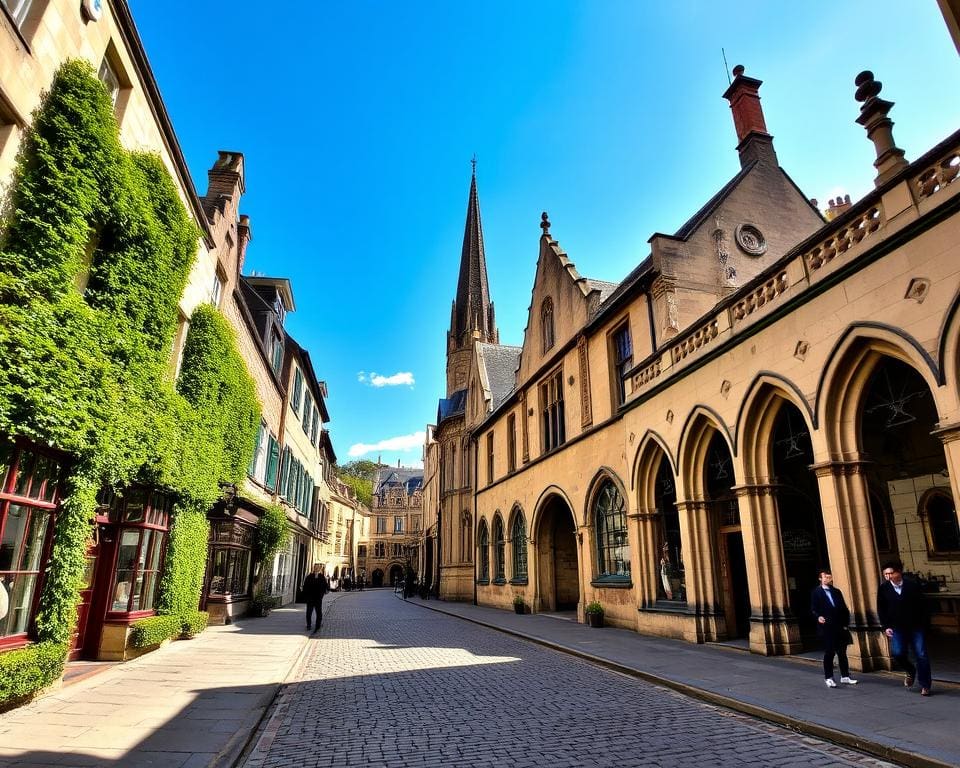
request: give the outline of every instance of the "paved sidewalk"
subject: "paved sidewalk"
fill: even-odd
[[[669,687],[707,701],[791,727],[799,731],[860,749],[911,766],[960,766],[960,730],[956,714],[960,711],[960,687],[939,684],[931,697],[921,697],[916,686],[910,691],[902,686],[902,676],[885,672],[858,674],[859,685],[828,689],[824,684],[820,665],[782,657],[763,657],[730,648],[649,637],[628,630],[613,628],[593,629],[570,620],[543,615],[526,615],[468,604],[412,599],[411,604],[452,615],[604,664],[618,671]]]
[[[192,641],[179,641],[50,694],[0,716],[0,767],[26,768],[80,766],[191,768],[232,766],[308,642],[301,606],[275,610],[265,619],[249,619],[227,626],[211,627]],[[335,593],[324,599],[325,610],[342,595]]]

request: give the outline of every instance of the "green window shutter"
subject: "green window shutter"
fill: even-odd
[[[269,436],[269,449],[268,460],[265,479],[265,485],[272,491],[276,489],[280,453],[279,448],[279,443],[273,435]]]

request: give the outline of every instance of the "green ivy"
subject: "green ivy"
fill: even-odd
[[[172,381],[169,364],[179,305],[196,253],[199,236],[160,157],[122,148],[110,97],[87,62],[71,61],[60,67],[23,140],[0,238],[0,409],[0,434],[24,436],[68,452],[73,458],[55,530],[53,550],[35,622],[42,647],[63,647],[71,638],[97,491],[105,484],[119,490],[134,483],[160,486],[179,498],[158,604],[168,620],[199,626],[195,617],[201,589],[207,534],[203,512],[219,496],[219,482],[241,482],[253,450],[260,415],[254,385],[244,367],[228,324],[209,306],[194,312],[179,383]],[[18,659],[35,659],[35,673],[25,674],[25,687],[45,685],[51,654],[26,648]],[[7,697],[0,685],[0,702]]]
[[[255,545],[258,559],[265,564],[270,562],[274,556],[288,544],[290,532],[287,526],[287,518],[282,508],[278,505],[268,505],[259,520],[255,533]]]

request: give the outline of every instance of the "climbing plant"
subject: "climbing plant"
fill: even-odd
[[[286,546],[289,540],[289,531],[285,514],[282,508],[277,505],[269,505],[258,521],[255,536],[255,544],[258,557],[263,563],[267,563],[280,551]]]
[[[0,400],[0,434],[21,435],[68,452],[73,458],[55,525],[53,549],[36,616],[37,638],[53,651],[20,654],[17,664],[44,664],[27,679],[48,680],[50,664],[63,657],[73,629],[97,492],[105,484],[120,489],[134,482],[164,487],[178,498],[159,602],[161,611],[186,617],[184,623],[196,629],[205,623],[195,614],[201,588],[207,532],[204,511],[218,497],[220,482],[239,482],[251,457],[259,411],[254,389],[228,326],[212,307],[202,307],[193,314],[180,380],[175,383],[170,370],[171,346],[182,296],[197,249],[199,231],[190,218],[160,157],[122,148],[110,97],[88,63],[72,60],[60,66],[24,137],[12,185],[7,217],[0,227]]]

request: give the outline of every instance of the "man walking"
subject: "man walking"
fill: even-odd
[[[302,590],[306,606],[306,626],[308,630],[319,630],[322,622],[322,600],[328,589],[328,584],[321,564],[315,563],[312,568],[312,572],[305,579]],[[314,611],[316,612],[315,626],[312,627],[312,619]]]
[[[858,681],[850,677],[846,649],[849,637],[848,625],[850,620],[850,613],[841,591],[833,586],[833,578],[829,569],[824,568],[819,571],[820,585],[814,588],[811,594],[811,610],[817,621],[817,630],[823,644],[824,655],[823,660],[824,677],[827,687],[836,689],[837,685],[834,679],[833,660],[836,654],[839,664],[841,684],[856,685]]]
[[[919,683],[921,696],[930,696],[932,688],[932,673],[926,647],[927,612],[924,595],[915,581],[904,579],[902,571],[903,565],[898,561],[889,561],[883,565],[882,574],[884,579],[879,588],[877,598],[877,609],[884,632],[890,641],[892,655],[905,671],[904,686],[910,688],[916,679]],[[908,656],[911,647],[916,659],[916,667],[910,660]]]

